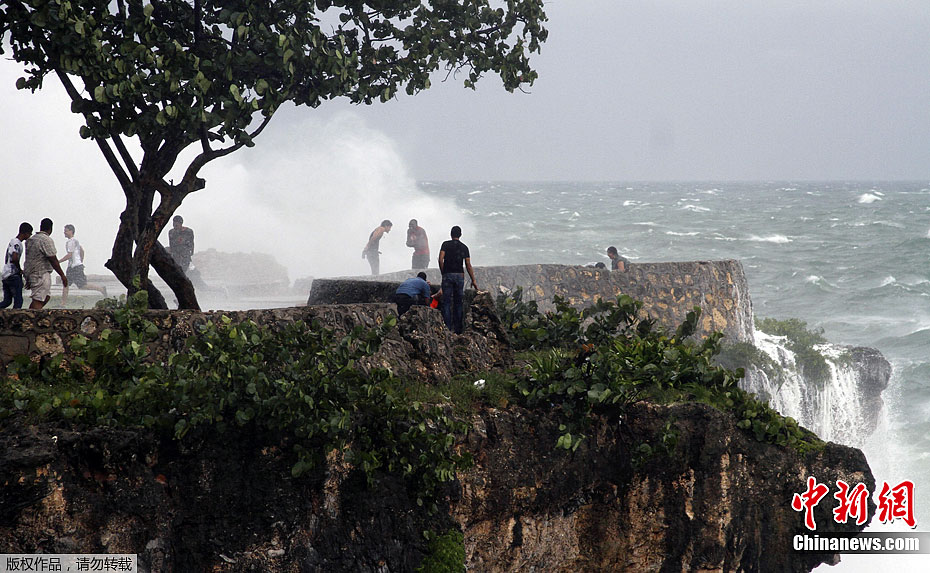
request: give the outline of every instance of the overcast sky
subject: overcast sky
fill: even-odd
[[[415,97],[404,97],[387,105],[354,108],[370,125],[394,138],[415,179],[428,180],[513,179],[517,180],[822,179],[922,179],[930,177],[930,3],[926,0],[679,1],[557,0],[547,3],[550,37],[534,61],[541,77],[527,94],[507,94],[495,77],[487,77],[474,93],[453,79]],[[351,106],[335,105],[321,112],[326,115]]]
[[[930,179],[930,0],[679,1],[553,0],[547,4],[549,40],[532,60],[541,77],[527,93],[506,94],[495,76],[484,78],[475,92],[461,87],[461,78],[451,78],[418,95],[367,107],[330,102],[317,109],[286,107],[250,149],[215,162],[203,171],[208,188],[188,197],[180,211],[198,234],[198,248],[267,252],[271,240],[278,258],[296,276],[367,272],[359,253],[366,237],[388,208],[402,203],[444,229],[463,215],[417,189],[417,180],[719,180]],[[16,62],[0,61],[0,156],[4,166],[0,226],[8,235],[23,220],[55,219],[57,241],[64,223],[74,223],[87,249],[89,272],[103,272],[123,203],[121,192],[95,145],[78,137],[79,121],[53,77],[38,95],[14,90],[20,70]]]

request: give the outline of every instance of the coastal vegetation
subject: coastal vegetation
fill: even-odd
[[[756,328],[766,334],[785,337],[787,348],[794,353],[797,366],[805,379],[821,386],[830,378],[831,372],[825,357],[816,346],[828,343],[823,334],[823,329],[809,329],[806,322],[795,318],[780,320],[772,318],[756,319]]]
[[[372,487],[385,472],[403,476],[411,496],[430,511],[437,511],[443,485],[471,463],[471,456],[460,444],[475,408],[519,406],[556,420],[560,430],[554,449],[574,451],[584,441],[595,420],[622,421],[632,402],[645,401],[664,404],[696,400],[735,414],[737,426],[761,441],[792,447],[802,453],[823,447],[818,438],[737,387],[742,371],[725,369],[714,362],[720,343],[719,333],[698,341],[693,335],[701,313],[696,308],[674,332],[657,327],[653,321],[641,318],[642,304],[625,295],[578,311],[557,297],[554,311],[541,313],[518,292],[497,299],[497,310],[519,353],[513,367],[499,371],[461,374],[448,382],[433,384],[402,379],[365,361],[378,349],[397,321],[392,317],[375,329],[357,328],[341,337],[315,323],[294,322],[266,328],[249,321],[235,323],[227,317],[203,324],[181,350],[158,356],[153,350],[160,331],[145,317],[146,293],[140,290],[112,311],[117,327],[102,331],[97,339],[74,338],[70,355],[39,359],[20,356],[9,367],[0,394],[0,419],[14,415],[86,425],[143,427],[177,440],[237,427],[280,440],[291,447],[295,477],[312,471],[333,455],[363,473]],[[634,463],[674,451],[679,429],[670,419],[656,438],[635,446]]]

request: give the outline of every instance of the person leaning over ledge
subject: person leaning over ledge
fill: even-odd
[[[611,270],[618,270],[622,272],[627,270],[629,260],[619,254],[617,249],[614,245],[607,248],[607,255],[611,262]]]
[[[427,276],[425,272],[419,272],[417,276],[405,280],[397,289],[394,296],[394,302],[396,303],[398,316],[403,315],[412,305],[428,305],[431,298],[430,286],[427,280]]]

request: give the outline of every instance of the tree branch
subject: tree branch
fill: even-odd
[[[125,193],[132,183],[132,180],[120,163],[113,151],[104,139],[95,136],[94,139],[104,156],[112,171],[113,171]],[[55,71],[72,101],[80,103],[83,99],[71,80],[64,72],[57,69]],[[87,113],[84,117],[87,118]]]

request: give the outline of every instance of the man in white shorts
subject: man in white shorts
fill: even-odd
[[[26,288],[31,289],[31,300],[30,309],[41,309],[50,301],[51,278],[51,271],[54,270],[61,276],[63,287],[68,287],[68,280],[58,261],[55,244],[50,235],[53,229],[53,222],[48,218],[44,218],[40,224],[40,231],[28,239],[26,243],[26,253],[23,271],[26,281]]]

